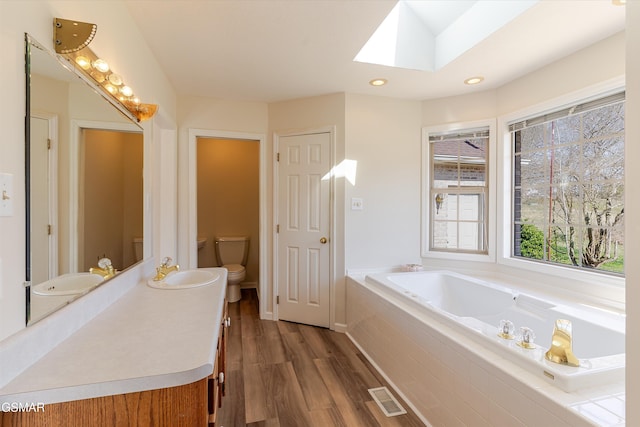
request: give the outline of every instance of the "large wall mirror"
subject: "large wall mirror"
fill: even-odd
[[[26,242],[27,252],[26,281],[31,284],[27,289],[26,320],[29,325],[82,296],[112,277],[111,273],[123,271],[142,259],[143,213],[143,131],[136,122],[113,105],[89,83],[77,75],[64,60],[46,49],[27,34],[25,44],[27,107],[25,124],[26,201]]]

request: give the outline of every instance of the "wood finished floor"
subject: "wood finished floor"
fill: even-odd
[[[420,426],[424,425],[398,396],[394,394],[409,414],[392,417],[386,417],[368,393],[367,389],[388,385],[344,334],[321,328],[289,322],[260,320],[258,313],[258,302],[255,290],[242,290],[242,298],[239,302],[228,304],[231,321],[228,338],[226,381],[226,392],[217,425],[227,427],[245,426],[286,427],[318,426],[322,427],[339,426],[349,427],[362,426]]]

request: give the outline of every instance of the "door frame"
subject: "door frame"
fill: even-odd
[[[299,136],[322,133],[329,133],[330,139],[330,157],[329,186],[330,190],[329,201],[329,258],[329,321],[330,329],[335,330],[336,284],[335,268],[336,264],[336,206],[335,199],[337,192],[334,170],[336,166],[336,126],[325,126],[323,127],[286,131],[275,131],[273,135],[273,195],[272,204],[273,210],[272,229],[274,234],[272,250],[273,255],[272,260],[273,280],[272,297],[274,320],[279,320],[277,300],[278,292],[278,249],[279,241],[276,228],[278,222],[279,178],[278,157],[280,137]]]
[[[179,247],[184,248],[184,258],[189,269],[197,268],[198,260],[197,243],[197,138],[205,138],[247,140],[257,141],[259,145],[259,264],[258,295],[268,295],[267,262],[268,227],[267,204],[267,151],[265,134],[205,129],[190,128],[188,132],[187,207],[188,211],[186,215],[187,229],[187,240],[179,243]],[[259,304],[260,318],[267,319],[273,318],[266,298],[259,298]]]
[[[70,124],[69,159],[69,203],[70,207],[69,220],[69,235],[70,255],[68,271],[79,271],[80,235],[78,231],[79,223],[80,155],[80,146],[82,139],[82,133],[83,129],[90,129],[110,131],[131,132],[142,134],[144,139],[144,130],[139,124],[124,122],[106,122],[90,120],[72,119]],[[143,158],[143,171],[146,166]],[[145,209],[143,209],[143,217]],[[143,182],[145,178],[143,175]]]

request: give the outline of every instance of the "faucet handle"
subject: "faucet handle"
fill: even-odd
[[[111,267],[112,267],[112,263],[110,259],[106,257],[102,257],[98,262],[98,267],[102,268],[103,269],[107,269]]]
[[[162,260],[161,265],[165,267],[169,266],[171,264],[172,260],[172,258],[170,257],[164,257]]]
[[[498,330],[498,334],[501,338],[508,339],[513,339],[514,337],[514,332],[515,328],[513,322],[512,322],[508,320],[501,320],[500,323]]]
[[[517,344],[524,348],[528,349],[532,349],[536,347],[534,343],[535,335],[532,329],[525,327],[520,327],[520,340]]]

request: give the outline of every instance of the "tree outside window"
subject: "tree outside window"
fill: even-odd
[[[623,99],[575,113],[571,109],[550,120],[535,120],[533,126],[526,123],[517,130],[512,129],[514,185],[513,200],[514,256],[580,268],[624,274],[624,103]]]

